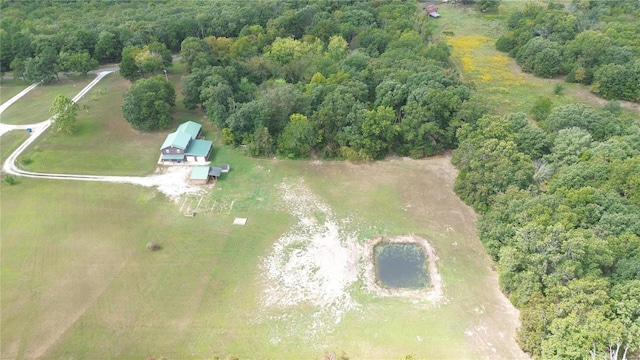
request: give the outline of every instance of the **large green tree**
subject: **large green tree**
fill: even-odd
[[[182,61],[185,65],[188,72],[191,73],[195,68],[203,69],[210,65],[214,65],[216,62],[215,56],[210,46],[204,40],[193,37],[189,37],[181,42],[181,51]]]
[[[174,86],[162,76],[159,75],[151,78],[139,80],[132,84],[125,94],[122,109],[123,115],[135,130],[164,130],[172,119],[170,112],[170,108],[175,105],[176,97]]]
[[[299,114],[291,114],[289,122],[284,129],[278,141],[278,152],[282,155],[292,158],[305,157],[309,156],[312,148],[318,143],[318,138],[316,130],[312,124],[305,115]]]
[[[76,118],[78,107],[78,105],[66,96],[59,94],[54,100],[50,109],[50,114],[52,115],[53,121],[52,130],[56,133],[74,134],[76,131]]]

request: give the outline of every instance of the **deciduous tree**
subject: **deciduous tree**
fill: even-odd
[[[172,84],[166,81],[164,77],[159,75],[151,78],[139,80],[132,84],[128,91],[125,94],[122,109],[124,118],[137,130],[161,130],[165,129],[171,120],[170,108],[175,105],[176,97],[175,90]]]
[[[50,113],[54,119],[53,120],[52,130],[56,133],[74,134],[76,131],[76,114],[77,116],[78,105],[70,99],[60,93],[55,99],[50,109]]]

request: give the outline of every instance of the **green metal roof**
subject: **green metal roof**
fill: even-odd
[[[209,153],[212,146],[212,141],[204,140],[194,140],[189,143],[188,149],[185,152],[185,154],[195,156],[207,156]]]
[[[198,135],[201,129],[201,125],[192,121],[188,121],[184,123],[183,123],[178,127],[177,132],[183,132],[189,134],[191,137],[191,139],[196,139],[197,135]]]
[[[169,147],[173,147],[181,149],[186,150],[191,140],[191,136],[188,133],[177,131],[176,132],[169,134],[165,140],[161,148],[164,149]]]
[[[162,160],[184,160],[184,154],[163,154],[162,156]]]
[[[209,167],[207,166],[196,166],[192,168],[191,176],[190,179],[193,180],[204,180],[208,178],[209,174]]]

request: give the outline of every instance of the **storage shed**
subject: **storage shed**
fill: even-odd
[[[209,174],[210,167],[206,166],[195,166],[192,168],[190,180],[192,184],[196,184],[203,185],[208,183],[209,179],[210,179]]]

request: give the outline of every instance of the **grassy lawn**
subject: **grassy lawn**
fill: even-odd
[[[244,358],[316,358],[326,351],[345,352],[353,358],[398,358],[404,354],[434,358],[480,358],[482,353],[465,333],[483,324],[494,333],[509,331],[507,324],[501,324],[502,304],[489,263],[473,230],[474,213],[457,199],[450,186],[455,173],[445,158],[420,161],[402,159],[358,166],[343,162],[302,162],[247,159],[230,149],[220,149],[213,161],[233,164],[231,173],[225,175],[204,199],[203,208],[212,208],[192,218],[182,216],[177,205],[155,191],[127,185],[21,179],[19,186],[3,187],[0,225],[4,234],[1,246],[2,358],[138,358],[166,356],[173,359],[235,355]],[[360,305],[331,330],[313,339],[281,333],[283,325],[307,328],[310,309],[306,304],[292,310],[301,319],[290,325],[286,319],[273,322],[261,321],[259,263],[275,241],[298,221],[283,209],[278,184],[293,179],[305,183],[339,218],[350,219],[348,227],[362,240],[375,235],[415,234],[431,239],[440,259],[438,265],[445,285],[446,301],[435,308],[428,303],[373,296],[356,283],[351,292]],[[495,336],[492,343],[503,358],[511,358],[506,342]],[[149,241],[159,241],[163,249],[153,254],[144,248]],[[246,227],[230,225],[235,216],[250,218]]]
[[[182,101],[180,78],[185,72],[177,63],[170,73],[170,80],[175,84],[178,97],[173,113],[174,121],[166,131],[150,132],[139,132],[134,130],[122,116],[123,94],[130,85],[129,81],[120,77],[117,73],[111,74],[104,78],[79,102],[78,123],[78,132],[71,136],[63,134],[55,135],[50,133],[41,140],[23,155],[31,158],[32,162],[29,166],[30,171],[61,173],[119,175],[147,175],[154,170],[159,154],[159,149],[167,134],[175,129],[179,123],[190,120],[205,124],[205,134],[212,134],[211,129],[198,111],[185,111]]]
[[[18,80],[14,79],[8,80],[3,79],[0,83],[0,104],[8,100],[29,86],[30,84],[18,79]],[[4,122],[4,114],[2,117],[2,122]]]
[[[62,94],[72,99],[82,88],[92,81],[95,76],[90,74],[86,77],[81,77],[70,79],[63,77],[61,80],[48,85],[36,87],[18,101],[8,108],[2,115],[2,122],[9,124],[32,124],[47,120],[50,116],[49,110],[56,96]]]
[[[22,130],[14,130],[8,132],[4,134],[0,137],[0,164],[3,164],[4,162],[19,145],[27,139],[29,135],[26,131]]]
[[[103,79],[79,102],[78,121],[78,132],[73,135],[48,133],[23,155],[32,159],[30,166],[31,171],[43,172],[89,174],[138,175],[146,175],[153,170],[159,154],[158,150],[167,133],[156,132],[137,132],[122,118],[121,109],[123,95],[130,83],[116,74],[110,74]]]

